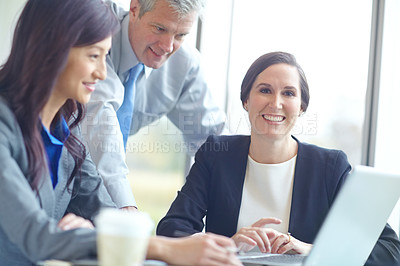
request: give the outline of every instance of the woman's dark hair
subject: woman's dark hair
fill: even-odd
[[[243,105],[247,101],[254,82],[259,74],[269,67],[273,65],[282,63],[290,65],[296,67],[298,71],[300,80],[301,98],[301,106],[303,113],[307,110],[310,98],[309,87],[303,70],[297,62],[295,57],[291,54],[284,52],[271,52],[273,53],[268,53],[261,56],[251,65],[246,74],[243,80],[241,87],[241,100]]]
[[[29,162],[27,180],[35,191],[47,165],[43,144],[40,133],[41,128],[40,113],[47,102],[58,77],[64,68],[71,48],[90,45],[103,40],[119,30],[119,22],[107,6],[100,0],[29,0],[22,11],[16,26],[10,55],[0,71],[0,95],[5,98],[14,114],[22,132]],[[51,128],[58,124],[63,116],[68,123],[70,128],[75,128],[84,115],[84,107],[76,101],[69,99],[58,112],[52,123]],[[69,185],[85,160],[86,152],[83,144],[72,133],[64,144],[73,157],[75,162],[74,168],[68,181]]]

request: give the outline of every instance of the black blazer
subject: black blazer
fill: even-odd
[[[185,184],[170,208],[167,214],[159,223],[157,229],[157,234],[174,237],[183,233],[191,234],[201,232],[204,226],[203,219],[206,215],[206,231],[231,237],[236,233],[250,142],[250,136],[210,136],[196,154],[195,163],[191,169]],[[323,222],[337,194],[351,169],[350,165],[344,152],[337,150],[326,149],[313,145],[302,143],[295,139],[298,143],[298,151],[295,170],[289,226],[289,232],[299,240],[309,243],[313,243],[317,233]],[[382,265],[386,260],[389,264],[384,265],[394,265],[396,260],[399,261],[400,253],[400,243],[394,231],[387,224],[367,263]]]

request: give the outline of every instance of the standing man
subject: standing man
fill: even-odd
[[[185,148],[189,154],[194,154],[209,134],[220,134],[224,126],[225,115],[213,102],[201,68],[199,54],[196,49],[182,44],[204,6],[204,0],[131,0],[129,12],[124,11],[111,1],[110,6],[120,20],[121,30],[114,36],[111,50],[107,60],[108,77],[105,81],[99,82],[88,105],[86,118],[82,125],[82,131],[92,157],[112,199],[119,208],[133,208],[136,204],[127,178],[128,168],[125,162],[125,152],[127,137],[135,133],[141,128],[166,115],[182,132],[185,142]]]

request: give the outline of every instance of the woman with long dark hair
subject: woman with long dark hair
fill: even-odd
[[[106,57],[111,46],[111,36],[119,29],[119,23],[102,0],[28,0],[17,23],[10,55],[0,71],[0,265],[29,265],[41,260],[51,259],[74,260],[96,256],[96,230],[91,222],[101,207],[115,207],[79,137],[80,132],[79,123],[84,114],[84,104],[88,102],[98,80],[106,78]],[[235,265],[240,263],[235,256],[226,252],[225,246],[234,247],[234,242],[225,237],[210,234],[194,238],[188,237],[180,240],[161,237],[151,237],[146,257],[177,264]]]
[[[99,0],[29,0],[25,6],[17,23],[10,55],[0,71],[0,198],[3,203],[0,207],[0,265],[23,265],[47,258],[71,259],[85,257],[96,252],[96,235],[90,220],[97,213],[99,206],[113,206],[102,186],[100,178],[94,178],[96,169],[87,163],[85,147],[76,136],[78,124],[83,115],[83,104],[88,101],[96,81],[106,77],[105,58],[111,46],[111,35],[119,29],[118,22],[106,6]],[[63,217],[67,209],[81,211]],[[82,228],[75,230],[64,230],[78,227]]]

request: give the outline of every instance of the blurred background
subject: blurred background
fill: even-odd
[[[293,133],[300,140],[326,147],[344,150],[353,166],[360,164],[370,165],[399,173],[400,150],[398,108],[400,81],[398,62],[400,62],[400,1],[346,0],[326,1],[314,0],[209,0],[202,20],[197,23],[186,41],[200,50],[207,77],[215,100],[227,114],[227,125],[231,134],[249,134],[249,122],[239,100],[240,85],[246,71],[252,62],[262,54],[273,51],[285,51],[294,54],[305,71],[310,87],[311,98],[308,112],[300,118]],[[180,133],[170,121],[162,119],[144,128],[137,134],[129,139],[127,154],[131,185],[140,210],[149,212],[156,223],[163,217],[184,181],[186,173],[191,161],[184,151],[184,146]],[[7,58],[15,20],[26,0],[0,0],[0,34],[2,41],[0,45],[0,63]],[[400,208],[399,202],[388,221],[399,234]],[[115,0],[128,10],[130,0]]]

